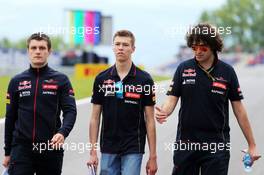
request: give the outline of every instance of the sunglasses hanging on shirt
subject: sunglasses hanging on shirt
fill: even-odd
[[[214,68],[214,66],[212,67],[208,70],[204,69],[197,61],[198,66],[205,72],[209,79],[213,80],[211,81],[216,81],[216,79],[210,74]]]
[[[121,99],[123,99],[123,82],[121,81],[119,81],[115,83],[115,90],[116,98]]]

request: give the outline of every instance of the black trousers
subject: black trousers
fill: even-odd
[[[174,165],[172,175],[200,175],[199,173],[201,172],[201,175],[226,175],[228,174],[228,167],[229,163],[230,155],[229,151],[225,150],[226,151],[217,151],[216,153],[212,153],[209,151],[198,151],[176,150],[173,157]]]
[[[63,160],[63,150],[47,150],[41,153],[37,151],[33,151],[32,146],[28,145],[17,144],[13,146],[12,145],[11,155],[11,159],[9,167],[9,174],[12,175],[32,175],[36,172],[36,175],[60,175],[61,173],[62,166]]]

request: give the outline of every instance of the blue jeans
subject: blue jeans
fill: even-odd
[[[101,168],[100,175],[140,175],[141,167],[142,160],[143,154],[130,154],[124,155],[114,154],[110,154],[102,153],[101,160]]]

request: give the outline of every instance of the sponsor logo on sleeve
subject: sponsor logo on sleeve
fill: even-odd
[[[172,82],[169,84],[168,92],[171,92],[174,84],[174,81],[170,81]]]
[[[6,104],[10,104],[10,94],[8,92],[6,95]]]
[[[74,91],[75,90],[71,89],[69,91],[69,96],[74,97],[75,96]]]
[[[239,86],[237,89],[237,91],[239,95],[239,96],[243,96],[243,94]]]
[[[153,95],[152,100],[154,102],[156,102],[156,97],[157,96]]]

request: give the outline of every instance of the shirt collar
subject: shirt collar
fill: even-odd
[[[33,68],[31,64],[29,70],[29,71],[33,73],[42,73],[47,71],[49,67],[48,68],[48,64],[47,63],[44,67],[38,68]]]
[[[212,72],[209,70],[213,70],[217,64],[219,60],[218,61],[218,57],[215,57],[213,61],[213,63],[211,67],[207,70],[206,71]],[[198,61],[197,61],[195,57],[194,56],[194,60],[197,65],[199,65],[200,68],[201,66]]]
[[[136,69],[136,65],[135,67],[134,63],[132,63],[130,70],[127,76],[134,77],[135,77],[137,72]],[[111,67],[110,75],[113,76],[118,76],[117,69],[116,68],[116,64]]]

